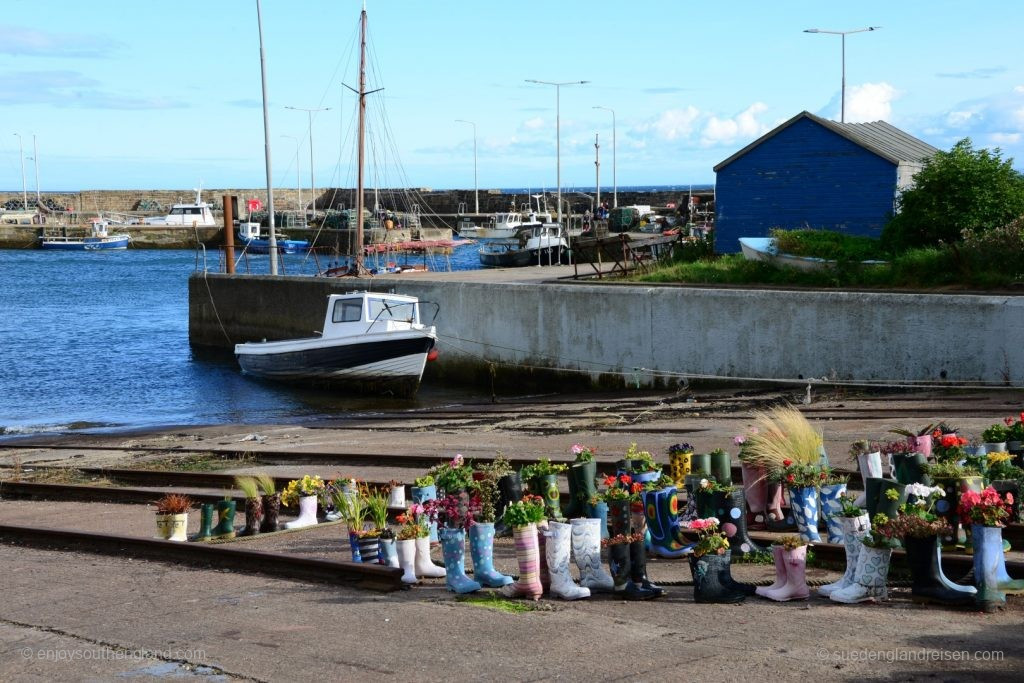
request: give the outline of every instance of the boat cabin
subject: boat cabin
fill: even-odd
[[[384,332],[418,327],[420,322],[419,309],[419,302],[416,297],[393,294],[365,292],[354,292],[345,294],[333,294],[329,296],[322,337],[332,337],[361,335],[372,332]]]

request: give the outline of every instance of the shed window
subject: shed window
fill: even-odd
[[[340,300],[336,302],[332,317],[332,322],[336,323],[349,322],[356,322],[361,320],[361,307],[362,303],[361,299],[351,299],[347,300]]]

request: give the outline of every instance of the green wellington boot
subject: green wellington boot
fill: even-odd
[[[236,510],[236,502],[233,500],[221,500],[216,505],[218,517],[218,524],[212,531],[213,538],[219,538],[229,539],[235,537],[234,521]]]
[[[710,466],[711,474],[720,485],[732,485],[731,455],[721,450],[716,450],[709,454],[710,458]]]
[[[197,541],[205,541],[212,539],[212,531],[215,508],[215,504],[210,503],[201,504],[201,527],[196,538]]]
[[[597,464],[594,460],[589,462],[575,463],[569,467],[567,474],[569,489],[569,501],[563,511],[566,519],[581,518],[594,518],[593,507],[590,502],[597,492],[596,487]]]

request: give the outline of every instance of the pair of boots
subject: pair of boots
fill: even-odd
[[[886,581],[892,553],[892,548],[878,548],[867,546],[861,542],[852,583],[845,587],[831,592],[829,596],[832,601],[849,604],[869,601],[873,602],[887,599],[888,595]]]
[[[776,573],[775,583],[769,587],[757,587],[755,591],[757,595],[776,601],[788,601],[808,598],[810,594],[806,581],[806,558],[807,544],[790,550],[781,545],[773,545],[772,550]]]
[[[430,554],[430,542],[429,537],[418,538],[398,541],[397,546],[399,564],[403,571],[403,575],[401,579],[403,583],[412,584],[418,583],[418,577],[429,578],[438,578],[446,576],[446,569],[437,566],[432,562]]]
[[[748,595],[754,594],[754,586],[737,582],[731,575],[731,551],[726,551],[721,554],[709,553],[699,556],[690,555],[689,560],[694,587],[694,602],[704,604],[732,604],[744,601]]]
[[[780,531],[788,527],[782,509],[783,501],[783,490],[780,482],[772,482],[767,479],[767,469],[750,465],[741,461],[741,470],[743,481],[743,492],[748,510],[746,514],[746,526],[750,529],[764,529],[776,531]]]
[[[612,536],[623,536],[630,540],[609,546],[609,562],[613,584],[613,591],[628,600],[644,600],[661,597],[665,592],[663,588],[650,581],[646,574],[646,550],[645,545],[646,519],[642,504],[623,503],[610,506],[609,515]]]
[[[961,586],[952,582],[943,574],[941,566],[941,547],[937,536],[918,538],[907,536],[903,542],[907,560],[912,576],[911,598],[913,602],[927,604],[937,604],[947,606],[973,606],[977,590],[972,586]]]
[[[818,588],[818,594],[829,598],[831,593],[848,587],[854,584],[857,561],[863,545],[861,541],[870,530],[870,518],[866,513],[858,517],[840,517],[839,520],[842,527],[842,539],[845,547],[846,565],[844,575],[837,581]]]
[[[201,527],[196,540],[227,539],[235,537],[234,521],[236,510],[236,502],[232,500],[222,500],[215,504],[207,503],[201,505]],[[213,523],[215,510],[217,515],[217,523],[215,527]]]

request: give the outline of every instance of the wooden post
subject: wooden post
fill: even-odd
[[[235,197],[228,195],[223,195],[223,202],[224,228],[225,269],[226,274],[235,274],[233,231],[234,216],[233,212]]]

